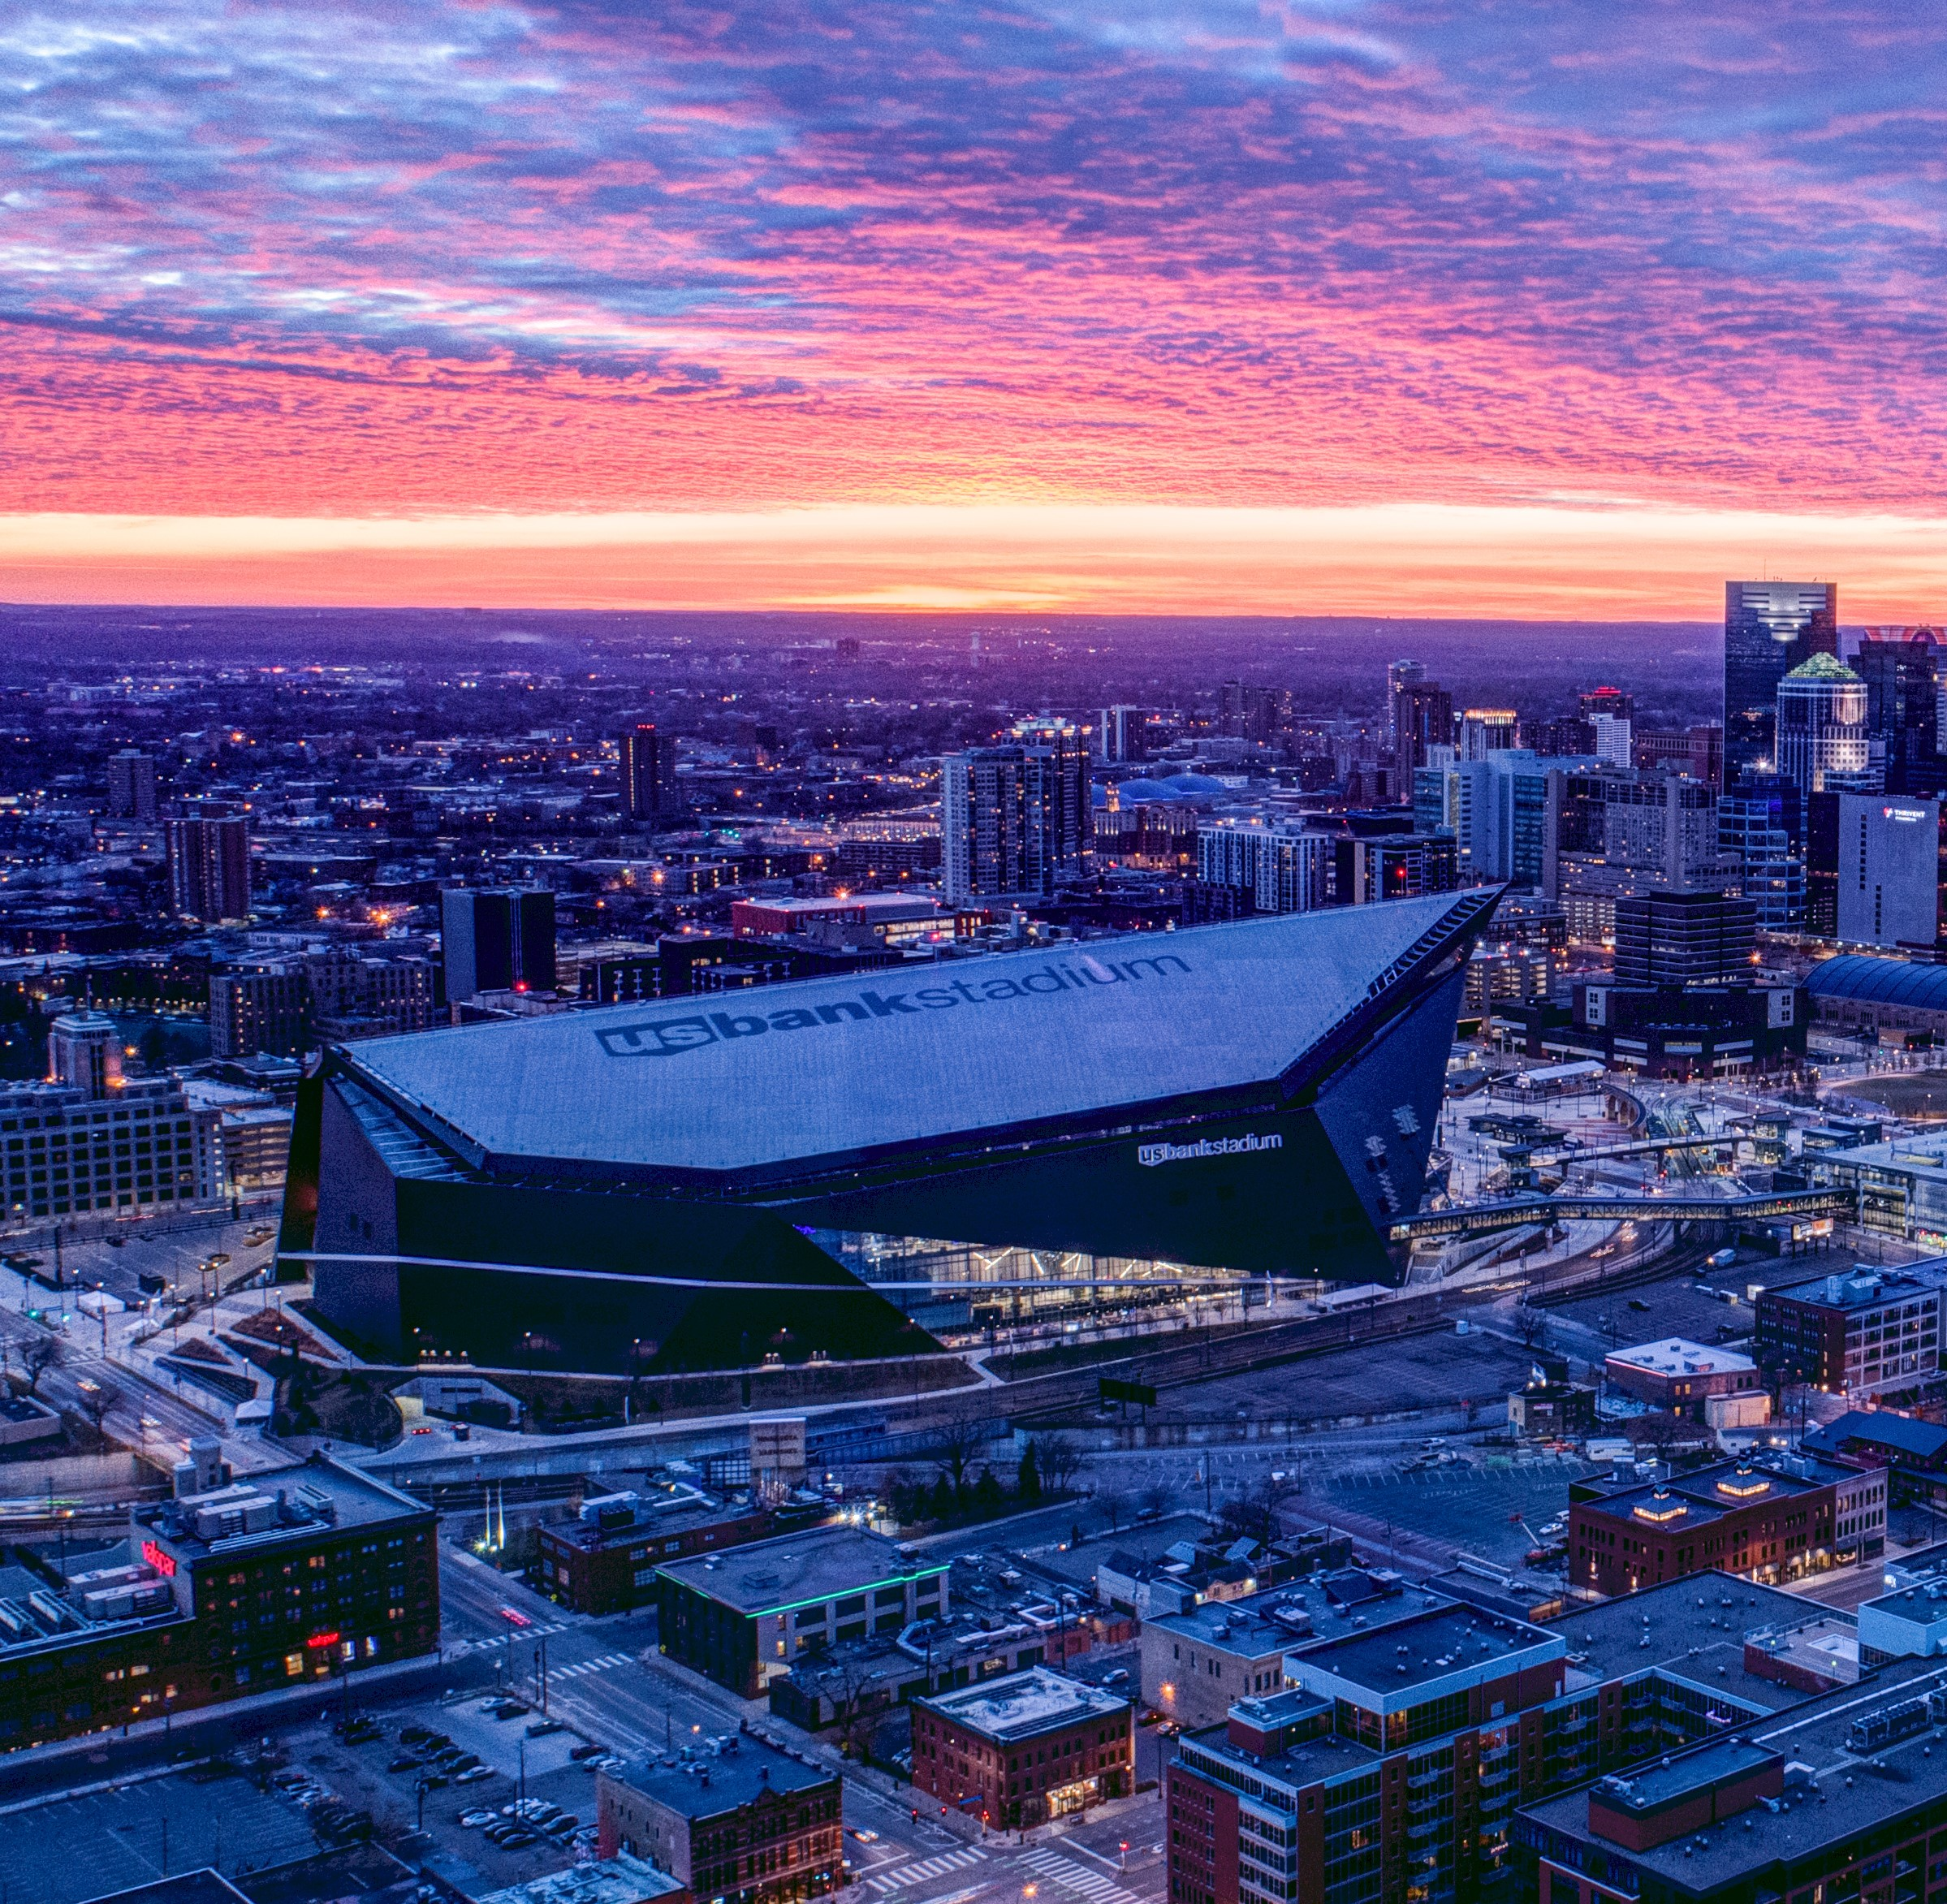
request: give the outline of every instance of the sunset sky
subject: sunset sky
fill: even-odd
[[[1729,574],[1837,578],[1848,622],[1945,615],[1947,11],[1905,4],[1351,0],[939,0],[572,5],[24,0],[0,27],[0,598],[1334,612],[1711,618]]]

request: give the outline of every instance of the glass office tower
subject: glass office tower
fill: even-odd
[[[1728,786],[1751,773],[1773,769],[1777,687],[1786,676],[1816,654],[1837,656],[1837,586],[1833,584],[1733,581],[1726,584],[1725,677],[1725,782]]]

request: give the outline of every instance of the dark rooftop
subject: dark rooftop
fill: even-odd
[[[1144,1625],[1239,1655],[1259,1655],[1276,1651],[1309,1651],[1327,1642],[1382,1629],[1452,1601],[1449,1596],[1433,1594],[1392,1578],[1359,1575],[1369,1591],[1353,1591],[1344,1574],[1301,1580],[1237,1600],[1206,1602],[1178,1614],[1154,1615]]]
[[[295,1538],[313,1539],[322,1528],[357,1528],[415,1518],[431,1521],[431,1510],[423,1504],[362,1472],[315,1456],[304,1466],[199,1495],[136,1507],[132,1519],[166,1543],[179,1560],[261,1548]]]
[[[715,1816],[752,1803],[766,1792],[797,1792],[835,1781],[839,1774],[747,1738],[732,1740],[719,1754],[687,1760],[657,1755],[632,1760],[618,1771],[600,1774],[645,1794],[691,1820]]]
[[[1782,1796],[1644,1851],[1630,1851],[1596,1833],[1588,1823],[1591,1788],[1582,1788],[1522,1809],[1526,1836],[1552,1833],[1599,1852],[1613,1866],[1632,1867],[1684,1895],[1771,1887],[1781,1867],[1826,1851],[1903,1815],[1924,1812],[1947,1797],[1947,1751],[1940,1751],[1927,1712],[1926,1695],[1947,1684],[1947,1666],[1921,1660],[1902,1660],[1881,1670],[1870,1695],[1856,1686],[1842,1687],[1734,1735],[1750,1751],[1784,1758],[1785,1785]],[[1669,1757],[1665,1765],[1627,1777],[1698,1778],[1726,1741],[1718,1740]],[[1867,1746],[1855,1728],[1888,1708],[1906,1708],[1908,1730]]]
[[[1472,1606],[1440,1600],[1414,1618],[1332,1642],[1295,1657],[1289,1669],[1302,1683],[1322,1692],[1341,1689],[1378,1699],[1390,1707],[1404,1697],[1419,1698],[1431,1684],[1448,1679],[1474,1683],[1505,1671],[1536,1665],[1563,1656],[1562,1638],[1550,1630]]]
[[[706,1556],[694,1556],[670,1562],[658,1569],[664,1576],[749,1616],[866,1590],[877,1584],[949,1572],[950,1561],[903,1560],[895,1543],[858,1528],[834,1527],[810,1530]]]
[[[1747,1708],[1769,1714],[1802,1703],[1805,1695],[1787,1686],[1750,1675],[1744,1670],[1744,1638],[1750,1632],[1797,1624],[1816,1608],[1801,1597],[1716,1572],[1698,1574],[1579,1610],[1571,1610],[1552,1625],[1568,1648],[1569,1687],[1632,1676],[1660,1666],[1699,1685],[1720,1690]]]

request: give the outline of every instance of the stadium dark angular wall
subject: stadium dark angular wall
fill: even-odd
[[[1468,953],[1499,896],[1489,891],[1073,947],[1042,986],[1021,984],[1041,968],[1014,955],[884,974],[868,999],[853,979],[805,981],[739,995],[727,1032],[684,999],[334,1048],[302,1090],[280,1254],[314,1268],[320,1318],[376,1357],[460,1351],[481,1365],[665,1372],[937,1352],[936,1341],[806,1233],[863,1232],[1354,1280],[1399,1280],[1386,1227],[1419,1204]]]

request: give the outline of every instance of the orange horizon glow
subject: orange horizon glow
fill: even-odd
[[[1713,620],[1721,615],[1724,581],[1773,575],[1837,581],[1848,624],[1938,623],[1947,611],[1947,534],[1934,519],[1558,507],[1505,508],[1419,504],[1286,510],[1025,504],[969,507],[878,505],[766,511],[344,518],[58,516],[0,517],[0,598],[21,602],[227,605],[1083,614],[1333,615],[1551,620]]]

